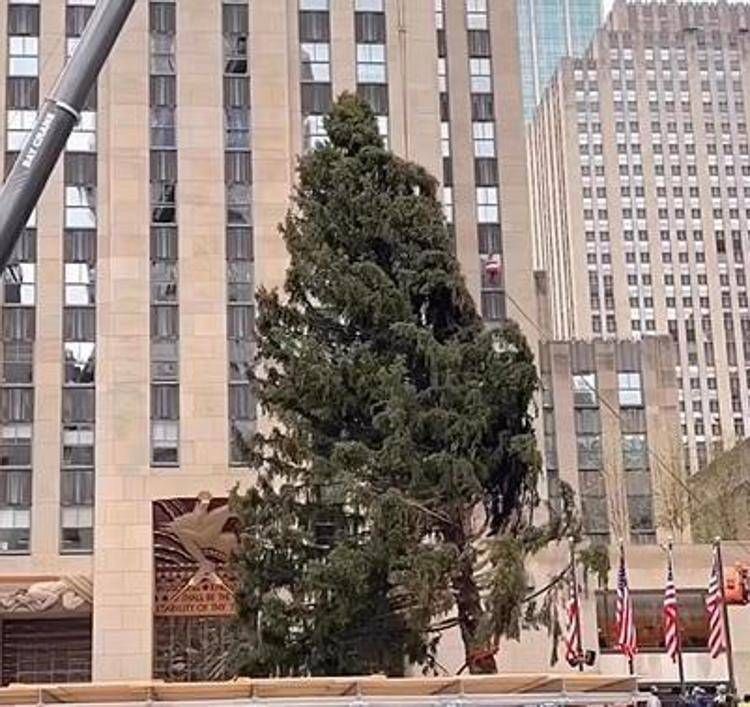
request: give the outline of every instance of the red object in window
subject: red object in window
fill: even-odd
[[[485,273],[488,283],[495,285],[500,285],[501,282],[502,266],[500,255],[493,255],[488,257],[485,263]]]
[[[749,599],[748,593],[750,578],[750,570],[745,566],[738,562],[734,567],[727,568],[724,579],[724,584],[725,600],[728,605],[744,605],[748,603]]]

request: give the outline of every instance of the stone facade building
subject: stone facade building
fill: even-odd
[[[729,447],[747,434],[750,423],[750,317],[747,283],[750,225],[750,152],[747,127],[750,72],[747,49],[750,6],[744,3],[629,3],[619,0],[584,58],[563,61],[528,132],[537,266],[548,271],[554,333],[557,338],[639,338],[659,334],[671,335],[678,350],[677,371],[685,469],[692,473],[705,466],[716,451]]]

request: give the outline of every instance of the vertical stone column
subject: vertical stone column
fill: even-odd
[[[136,5],[99,81],[99,269],[98,276],[96,500],[94,555],[93,680],[97,681],[151,678],[151,610],[152,594],[150,506],[146,483],[149,472],[149,92],[148,2],[141,2]]]

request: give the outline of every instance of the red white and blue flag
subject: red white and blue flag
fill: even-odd
[[[620,563],[617,578],[617,595],[616,614],[617,648],[632,661],[637,652],[637,639],[632,598],[629,589],[624,549],[621,547]]]
[[[580,611],[575,584],[576,580],[574,573],[571,570],[571,576],[569,598],[567,609],[567,625],[564,639],[566,648],[565,657],[571,667],[578,666],[581,659],[579,649],[581,638]]]
[[[665,644],[667,654],[675,663],[679,657],[680,649],[679,616],[677,596],[677,592],[674,580],[673,566],[671,550],[668,556],[667,578],[665,588],[663,611],[664,615],[664,622]]]
[[[712,568],[709,580],[708,591],[706,602],[709,624],[709,637],[708,646],[711,657],[715,659],[726,651],[726,629],[724,621],[724,601],[721,583],[718,548],[714,547]]]

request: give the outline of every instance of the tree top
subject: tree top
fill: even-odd
[[[378,129],[377,119],[370,105],[353,94],[345,91],[334,104],[330,112],[325,119],[325,127],[332,145],[354,155],[367,146],[383,148],[383,141]]]

